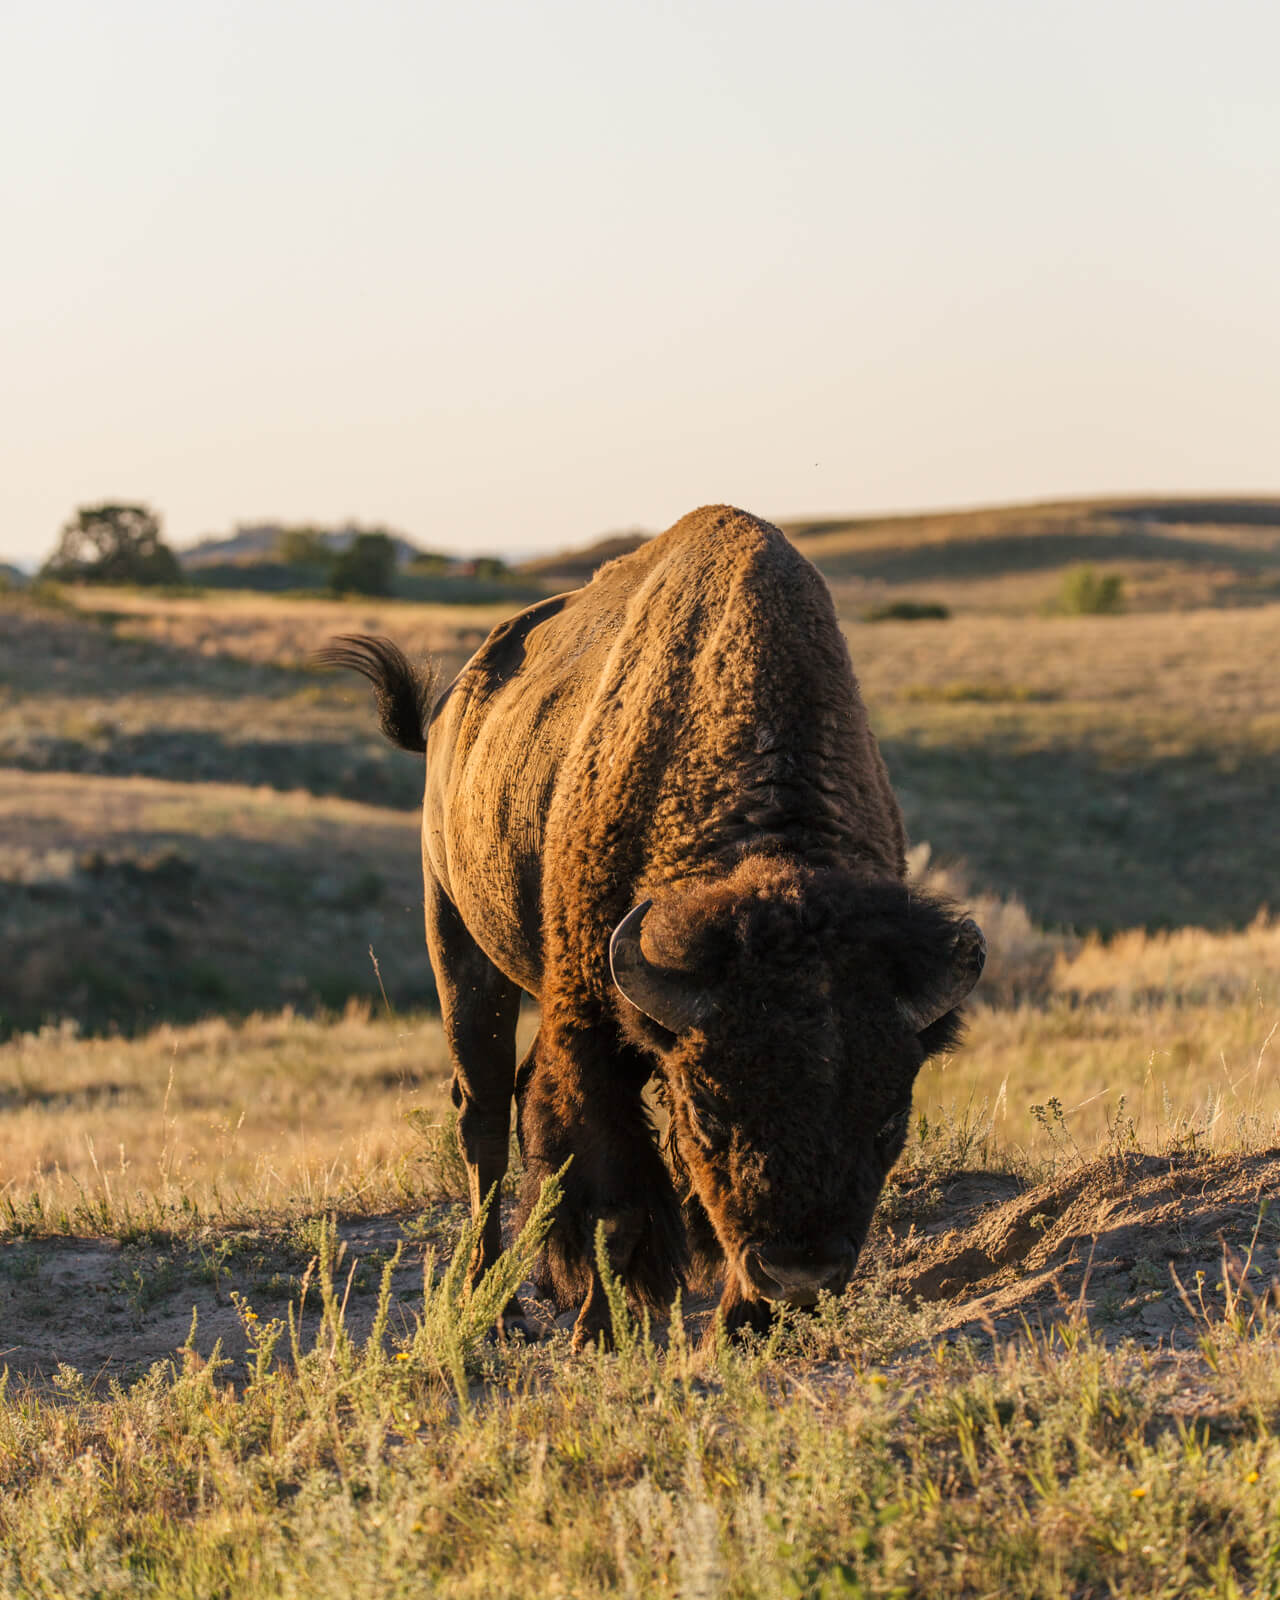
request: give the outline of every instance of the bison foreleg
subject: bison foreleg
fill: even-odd
[[[458,1140],[467,1173],[472,1217],[478,1216],[487,1197],[492,1194],[482,1233],[468,1265],[468,1282],[472,1288],[478,1285],[502,1253],[500,1202],[498,1191],[507,1169],[509,1156],[509,1107],[498,1121],[483,1118],[474,1104],[463,1102],[459,1119]],[[512,1297],[498,1320],[497,1333],[501,1336],[517,1333],[529,1336],[531,1331],[518,1297]],[[456,1103],[461,1096],[455,1079],[454,1096]]]
[[[734,1337],[747,1330],[763,1334],[771,1327],[775,1314],[773,1304],[764,1298],[747,1295],[735,1271],[730,1268],[715,1318],[705,1334],[705,1342],[710,1345],[715,1343],[717,1325],[722,1325],[726,1334]]]
[[[507,1170],[511,1111],[515,1074],[515,1042],[520,1000],[520,989],[492,965],[472,939],[452,904],[428,875],[425,900],[427,939],[441,1004],[442,1022],[455,1069],[451,1098],[459,1111],[458,1142],[467,1173],[472,1215],[477,1217],[489,1193],[493,1195],[478,1246],[469,1265],[469,1282],[477,1285],[502,1251],[500,1203],[496,1190]],[[519,1301],[513,1298],[498,1322],[498,1332],[529,1331]]]
[[[580,1307],[574,1338],[575,1348],[611,1332],[608,1305],[595,1260],[596,1227],[603,1224],[610,1269],[639,1302],[664,1311],[683,1282],[686,1254],[680,1209],[641,1094],[646,1068],[621,1041],[610,1038],[607,1055],[595,1034],[555,1038],[540,1035],[534,1052],[521,1071],[519,1116],[525,1179],[522,1211],[527,1214],[545,1177],[571,1162],[563,1182],[564,1194],[546,1248],[547,1275],[560,1308]]]
[[[724,1252],[708,1213],[697,1193],[689,1170],[682,1156],[673,1124],[668,1136],[664,1151],[672,1173],[681,1208],[685,1234],[691,1286],[709,1292],[718,1278],[724,1263]]]

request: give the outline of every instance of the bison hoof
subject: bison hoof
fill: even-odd
[[[614,1346],[611,1319],[606,1315],[603,1321],[594,1316],[589,1317],[584,1314],[579,1316],[574,1326],[571,1343],[571,1349],[574,1354],[578,1354],[602,1341],[605,1349],[612,1350]]]
[[[717,1329],[722,1326],[726,1335],[734,1340],[749,1332],[765,1335],[772,1326],[775,1314],[772,1303],[764,1299],[745,1299],[738,1292],[727,1291],[720,1303],[716,1315],[706,1329],[702,1342],[705,1348],[714,1348],[718,1336]]]
[[[489,1335],[490,1339],[500,1344],[512,1342],[536,1342],[540,1336],[539,1330],[527,1315],[519,1301],[513,1299],[499,1317]]]
[[[597,1279],[593,1285],[584,1302],[574,1325],[571,1344],[572,1353],[579,1353],[603,1340],[604,1348],[611,1350],[615,1347],[611,1314],[607,1299]]]

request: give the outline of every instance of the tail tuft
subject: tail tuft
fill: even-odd
[[[438,673],[432,666],[422,670],[414,666],[395,643],[383,636],[345,635],[336,637],[328,646],[311,654],[310,661],[314,666],[348,668],[361,674],[373,683],[381,731],[392,743],[405,750],[423,753],[426,747],[425,732],[438,687]]]

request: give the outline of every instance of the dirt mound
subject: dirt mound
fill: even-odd
[[[1257,1293],[1277,1277],[1280,1218],[1268,1215],[1269,1199],[1280,1190],[1280,1149],[1247,1156],[1182,1153],[1169,1156],[1126,1154],[1087,1164],[1031,1188],[1014,1178],[974,1171],[901,1191],[877,1221],[860,1270],[909,1300],[937,1303],[943,1331],[1015,1331],[1024,1318],[1035,1326],[1071,1311],[1107,1338],[1159,1338],[1194,1320],[1176,1285],[1179,1280],[1196,1306],[1221,1307],[1224,1253],[1238,1282],[1256,1234],[1247,1280]]]

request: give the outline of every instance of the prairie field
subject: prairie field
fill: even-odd
[[[334,632],[379,631],[456,671],[504,609],[261,595],[72,590],[0,597],[0,1594],[49,1597],[121,1595],[940,1596],[1238,1596],[1280,1592],[1280,902],[1280,509],[1271,502],[1103,503],[791,526],[792,537],[827,573],[913,839],[913,874],[974,908],[991,950],[961,1047],[920,1074],[910,1135],[847,1293],[735,1345],[716,1335],[708,1282],[649,1326],[614,1292],[615,1349],[570,1357],[568,1323],[528,1282],[541,1214],[473,1296],[461,1284],[471,1246],[444,1046],[422,943],[417,817],[422,763],[380,743],[366,685],[307,669],[307,656]],[[1120,614],[1062,614],[1063,572],[1083,560],[1124,580]],[[486,1337],[495,1310],[521,1282],[540,1338],[500,1345]],[[868,619],[906,602],[946,608],[937,620]]]

